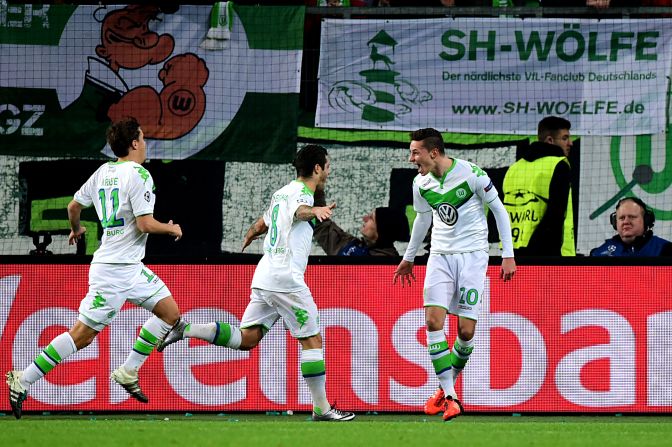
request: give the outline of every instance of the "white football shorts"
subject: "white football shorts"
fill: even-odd
[[[171,295],[170,291],[161,279],[153,272],[141,263],[137,264],[97,264],[91,264],[89,271],[89,289],[87,294],[81,302],[79,309],[79,320],[96,331],[100,331],[110,324],[126,301],[151,311],[159,301]]]
[[[447,254],[430,254],[427,265],[424,286],[424,307],[435,306],[444,308],[451,314],[477,321],[485,289],[485,282],[489,258],[488,252],[476,251],[467,253]]]
[[[253,288],[251,292],[250,301],[242,317],[241,328],[246,328],[261,325],[267,332],[281,316],[285,326],[290,332],[294,338],[305,338],[317,335],[320,331],[319,313],[309,288],[296,292],[276,292]]]

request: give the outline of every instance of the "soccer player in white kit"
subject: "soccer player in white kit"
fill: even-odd
[[[177,305],[163,281],[140,261],[144,258],[148,234],[163,234],[173,236],[177,242],[183,235],[179,224],[158,222],[153,216],[155,199],[153,178],[141,164],[146,160],[146,146],[140,126],[134,118],[125,118],[110,125],[107,131],[107,141],[118,160],[101,166],[75,194],[68,206],[68,215],[71,227],[69,245],[75,244],[87,230],[80,223],[81,210],[93,204],[103,228],[102,244],[94,253],[89,272],[89,289],[79,308],[79,318],[70,330],[59,335],[22,371],[11,371],[6,374],[12,410],[17,420],[22,414],[22,405],[27,397],[29,387],[49,372],[66,358],[90,344],[101,330],[111,323],[125,302],[129,301],[150,311],[154,314],[143,326],[125,363],[111,373],[111,379],[123,387],[134,398],[145,404],[148,400],[139,387],[138,371],[153,349],[179,319],[180,313]]]
[[[223,322],[215,322],[204,324],[189,324],[182,319],[156,347],[161,351],[171,344],[188,337],[204,340],[212,344],[238,350],[250,350],[255,347],[280,317],[292,335],[302,346],[300,357],[301,371],[310,391],[313,402],[312,419],[316,421],[349,421],[355,418],[354,413],[339,410],[330,404],[326,396],[326,377],[318,310],[304,277],[312,244],[314,221],[330,219],[335,203],[322,207],[314,207],[314,194],[317,189],[323,190],[330,171],[330,164],[326,149],[317,145],[307,145],[298,152],[294,161],[298,178],[274,193],[270,205],[262,216],[248,229],[243,242],[243,250],[256,238],[267,232],[263,246],[263,256],[258,264],[252,279],[250,301],[243,315],[240,328]]]
[[[441,386],[427,402],[424,409],[427,414],[436,414],[443,411],[443,420],[450,420],[464,412],[455,392],[454,384],[467,362],[474,346],[474,334],[485,286],[489,255],[488,232],[485,205],[493,212],[503,248],[500,277],[505,281],[512,279],[516,270],[509,217],[490,179],[482,169],[470,162],[446,156],[442,136],[437,130],[429,128],[411,132],[410,161],[418,167],[418,173],[413,182],[413,205],[417,215],[413,225],[410,241],[402,260],[394,274],[394,284],[400,279],[402,286],[416,279],[412,271],[415,256],[432,222],[431,248],[427,266],[423,293],[429,354]],[[458,316],[457,336],[451,351],[444,332],[444,324],[448,313]]]

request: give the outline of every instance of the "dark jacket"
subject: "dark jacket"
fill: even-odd
[[[394,246],[390,243],[383,246],[379,246],[362,238],[358,238],[342,230],[336,223],[329,219],[317,223],[314,229],[313,237],[327,255],[338,256],[399,256],[399,254]]]
[[[659,256],[672,256],[672,242],[666,240],[654,235],[652,231],[648,231],[642,236],[636,238],[633,244],[627,244],[623,242],[618,234],[607,240],[602,245],[590,251],[590,256],[630,256],[645,257],[650,256],[654,257]]]
[[[567,210],[568,199],[571,184],[570,179],[570,168],[568,164],[563,162],[556,165],[549,187],[549,198],[546,211],[530,240],[527,247],[515,250],[515,256],[561,256],[561,250],[563,239],[565,214]],[[564,157],[564,152],[559,146],[538,141],[530,144],[523,154],[522,158],[530,162],[549,156]]]
[[[408,219],[400,210],[384,207],[379,207],[374,210],[377,220],[378,239],[375,243],[364,238],[359,238],[346,232],[330,219],[321,222],[317,221],[314,227],[313,237],[327,255],[334,256],[400,256],[394,245],[394,241],[409,241]],[[324,190],[319,189],[315,191],[314,206],[326,206],[326,195]]]

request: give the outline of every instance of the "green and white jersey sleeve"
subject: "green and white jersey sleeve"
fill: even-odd
[[[135,217],[153,213],[155,200],[153,179],[147,170],[135,162],[126,161],[124,162],[109,162],[100,167],[75,194],[74,199],[84,206],[93,205],[103,228],[101,244],[94,254],[92,263],[129,264],[140,263],[145,254],[145,247],[148,235],[138,231]],[[87,237],[95,237],[94,229],[88,229]]]
[[[273,194],[270,205],[263,216],[264,221],[269,228],[264,240],[263,256],[256,268],[250,287],[279,292],[294,292],[308,288],[303,278],[310,253],[314,224],[296,219],[295,214],[298,208],[303,205],[313,206],[314,200],[312,191],[301,182],[293,181]]]
[[[487,220],[484,206],[497,198],[497,192],[488,176],[481,168],[465,160],[454,159],[454,163],[440,180],[431,174],[416,176],[413,183],[413,191],[414,209],[419,213],[433,210],[433,226],[431,238],[431,252],[441,254],[464,253],[489,249]]]

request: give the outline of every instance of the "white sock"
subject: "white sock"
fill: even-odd
[[[331,408],[326,396],[326,372],[324,359],[322,349],[305,349],[301,351],[301,358],[300,358],[302,374],[310,391],[312,397],[315,413],[322,414],[328,412]]]
[[[21,383],[26,389],[31,385],[40,379],[66,358],[77,351],[74,341],[68,332],[64,332],[53,339],[50,344],[46,347],[24,371],[21,379]]]
[[[453,383],[453,374],[450,354],[452,353],[448,346],[445,334],[442,329],[437,331],[427,331],[427,341],[429,354],[437,377],[446,395],[457,398]]]
[[[211,323],[201,324],[188,324],[184,331],[184,338],[195,338],[199,339],[204,340],[210,343],[214,343],[217,332],[217,325],[216,321]]]
[[[201,339],[218,346],[224,346],[233,349],[239,349],[242,341],[242,333],[238,327],[222,322],[216,322],[204,324],[188,324],[184,332],[184,336],[188,337]]]
[[[126,360],[122,366],[129,372],[133,371],[137,372],[147,359],[156,345],[170,330],[173,327],[156,316],[151,316],[142,327],[133,347]]]
[[[451,358],[453,377],[453,383],[456,382],[458,377],[465,367],[474,348],[474,343],[475,337],[467,341],[463,340],[458,336],[456,339],[451,352]]]

